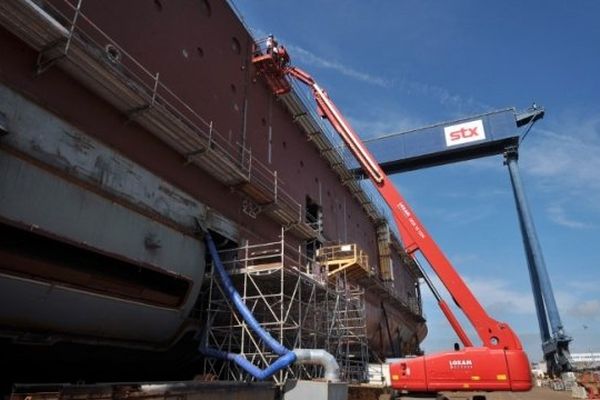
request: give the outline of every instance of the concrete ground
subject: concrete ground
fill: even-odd
[[[486,397],[487,400],[563,400],[572,399],[571,395],[571,391],[555,391],[545,387],[534,387],[531,391],[518,393],[508,392],[483,393]],[[460,400],[471,399],[474,393],[446,393],[446,396],[451,400]]]
[[[486,400],[568,400],[572,399],[571,395],[571,391],[555,391],[545,387],[534,387],[530,392],[517,392],[519,393],[507,392],[482,393],[474,392],[448,392],[443,394],[450,400],[471,400],[474,395],[482,395],[486,396]],[[349,389],[349,393],[348,400],[374,400],[393,399],[387,391],[361,385],[360,387],[352,386]],[[415,397],[406,397],[415,399]]]

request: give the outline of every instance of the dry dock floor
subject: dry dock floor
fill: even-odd
[[[527,392],[517,393],[507,392],[485,393],[487,400],[563,400],[572,399],[571,395],[571,391],[556,391],[543,387],[534,387],[531,391]],[[459,400],[470,399],[473,393],[447,393],[446,396],[452,400]]]

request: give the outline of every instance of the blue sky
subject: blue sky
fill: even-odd
[[[600,351],[600,77],[600,23],[600,2],[591,0],[574,2],[552,1],[398,1],[235,0],[234,3],[257,38],[271,32],[291,51],[292,63],[310,72],[365,138],[396,132],[510,106],[525,109],[534,102],[546,108],[546,117],[532,129],[520,150],[520,168],[565,329],[574,337],[572,352]],[[393,180],[492,316],[509,323],[519,334],[532,359],[541,358],[539,336],[524,253],[507,171],[500,156],[398,175]],[[428,352],[451,348],[456,339],[429,294],[424,302],[430,332],[422,347]]]

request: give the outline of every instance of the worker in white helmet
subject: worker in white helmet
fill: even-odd
[[[266,46],[267,54],[270,54],[274,52],[275,51],[273,50],[277,48],[277,43],[275,39],[274,38],[273,34],[269,34],[266,41]],[[276,49],[275,52],[277,52]]]

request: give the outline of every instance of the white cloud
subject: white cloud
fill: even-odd
[[[570,308],[569,312],[572,316],[585,318],[586,319],[600,319],[600,300],[596,299],[591,299],[593,300],[588,300],[579,302],[575,305]]]
[[[578,292],[582,292],[582,291],[586,292],[597,293],[600,289],[600,280],[574,280],[567,282],[567,286]]]
[[[541,194],[549,195],[551,199],[545,208],[549,219],[558,225],[572,229],[596,228],[595,220],[600,210],[600,114],[583,116],[567,115],[558,117],[556,122],[546,129],[533,129],[521,147],[521,162],[522,170],[529,178],[527,183],[532,182]],[[584,221],[577,217],[582,211],[592,218]]]
[[[532,296],[529,291],[521,291],[513,289],[508,281],[497,279],[467,277],[465,281],[467,285],[472,291],[474,295],[491,317],[500,321],[508,321],[514,329],[514,320],[523,319],[535,319],[535,313]],[[434,307],[436,311],[429,314],[428,324],[430,328],[428,337],[423,346],[429,351],[436,351],[448,348],[453,342],[457,341],[455,334],[447,321],[439,311],[435,300],[432,295],[426,288],[422,288],[424,304],[427,311]],[[475,343],[479,343],[474,327],[468,322],[463,314],[454,305],[437,276],[431,276],[433,282],[452,308],[461,325],[466,330],[467,334]]]
[[[522,290],[515,289],[509,280],[478,277],[466,277],[465,281],[476,297],[491,317],[508,323],[517,331],[518,335],[530,356],[534,359],[541,357],[541,342],[532,294],[529,286]],[[555,298],[568,335],[572,334],[575,340],[573,349],[580,349],[589,348],[597,345],[597,334],[600,328],[600,299],[585,299],[587,291],[577,282],[569,282],[566,286],[572,286],[582,290],[555,290]],[[428,351],[437,351],[449,348],[452,342],[457,341],[448,323],[438,310],[435,300],[429,291],[423,286],[422,291],[425,308],[428,312],[429,333],[424,346]],[[476,335],[472,327],[465,319],[460,312],[455,309],[458,318],[470,337],[476,341]],[[443,289],[442,284],[436,276],[432,276],[433,284],[439,289]],[[448,294],[443,294],[444,298],[449,299]],[[589,282],[592,286],[598,282]],[[582,331],[582,324],[586,326]]]
[[[304,48],[288,43],[287,46],[293,59],[294,64],[296,59],[307,65],[334,70],[347,77],[367,83],[386,88],[394,88],[399,89],[409,95],[414,95],[414,94],[433,99],[443,106],[455,108],[458,115],[471,112],[492,109],[489,105],[480,102],[471,97],[467,97],[451,92],[443,87],[432,84],[407,79],[403,77],[391,79],[387,77],[373,75],[366,72],[359,71],[340,62],[319,56]],[[391,132],[387,129],[382,129],[377,132]],[[414,128],[415,124],[409,127]]]
[[[489,313],[493,315],[504,313],[513,313],[525,315],[535,315],[535,310],[532,293],[526,290],[521,291],[513,289],[510,282],[500,279],[477,277],[479,278],[470,278],[466,279],[467,284]]]
[[[387,88],[392,86],[392,82],[384,77],[376,76],[363,72],[358,71],[339,62],[330,60],[320,57],[305,49],[291,44],[287,46],[294,60],[299,60],[305,64],[317,67],[331,69],[336,71],[347,77],[371,84]]]
[[[576,190],[589,189],[600,190],[600,177],[598,173],[600,169],[600,114],[586,119],[581,118],[565,117],[548,129],[534,129],[530,135],[531,139],[527,139],[521,148],[522,158],[521,162],[526,173],[544,180],[550,187],[563,186]]]
[[[451,93],[448,89],[436,85],[403,78],[403,79],[395,82],[395,86],[399,87],[404,90],[407,94],[416,94],[436,100],[439,103],[444,106],[455,108],[458,116],[466,113],[471,113],[483,110],[489,110],[493,108],[488,105],[476,100],[472,97],[466,97],[455,93]]]
[[[566,211],[562,204],[553,204],[548,206],[546,210],[550,219],[557,224],[565,227],[577,229],[588,229],[594,226],[592,225],[572,218],[568,216]]]
[[[481,184],[482,188],[476,188],[476,190],[464,191],[445,191],[439,195],[441,196],[453,199],[462,199],[466,198],[471,199],[484,199],[486,200],[492,198],[506,198],[513,195],[508,188],[488,187]]]
[[[522,162],[528,174],[553,181],[557,184],[563,185],[576,189],[581,189],[590,186],[595,189],[600,189],[600,181],[598,173],[600,169],[600,116],[595,116],[585,121],[576,121],[564,120],[554,126],[551,130],[539,129],[529,135],[538,135],[534,144],[528,145],[527,140],[521,149],[523,155]]]
[[[364,111],[367,115],[361,119],[349,118],[352,125],[366,142],[367,144],[371,141],[375,140],[379,137],[385,135],[393,134],[397,132],[404,132],[424,125],[423,122],[409,115],[407,115],[396,110],[383,110],[377,108]]]
[[[466,209],[464,208],[449,210],[447,208],[430,206],[423,210],[423,215],[432,220],[442,222],[460,227],[472,224],[476,222],[484,220],[495,215],[496,210],[493,204],[479,204]]]
[[[479,261],[481,259],[480,258],[477,254],[473,253],[459,253],[457,254],[451,255],[449,258],[451,259],[454,265],[459,265],[471,263],[475,261]]]
[[[554,289],[554,294],[556,303],[559,310],[560,315],[564,318],[568,315],[570,309],[580,302],[583,301],[581,293],[570,291],[565,290],[561,288],[557,289],[556,281],[551,281],[552,285]]]
[[[497,278],[481,277],[464,277],[465,282],[471,290],[476,298],[490,314],[494,316],[498,314],[514,313],[522,315],[535,315],[535,309],[532,295],[530,290],[518,290],[514,289],[509,281]],[[429,276],[436,288],[442,289],[443,285],[437,276]],[[427,289],[423,289],[424,298],[431,300],[432,296]]]

